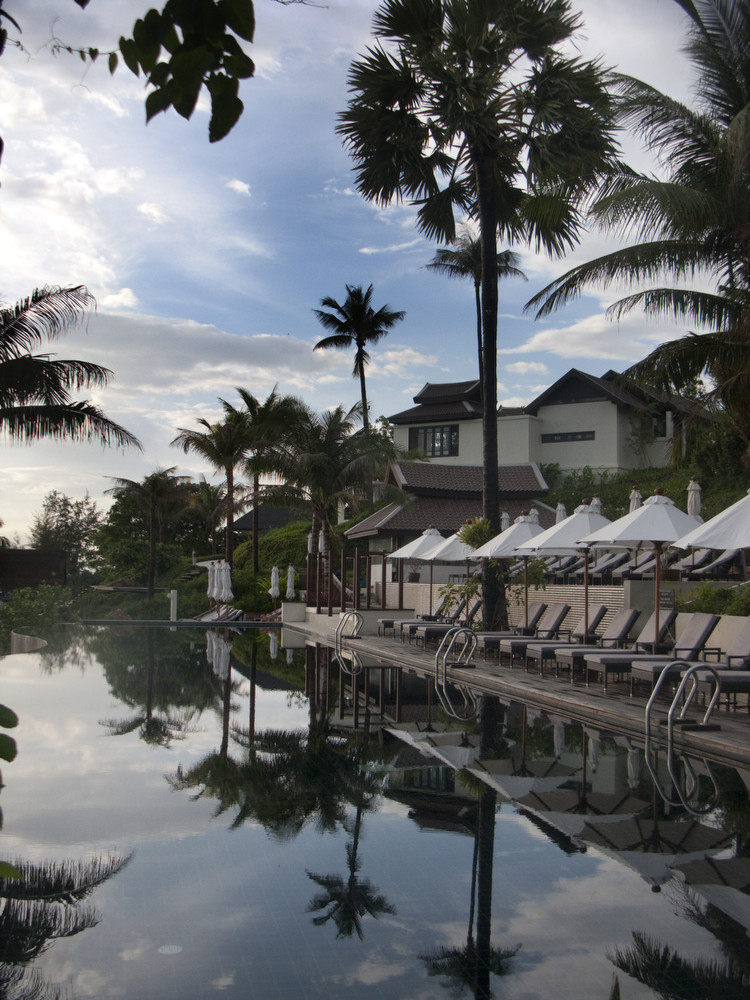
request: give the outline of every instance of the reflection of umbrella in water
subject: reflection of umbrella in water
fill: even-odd
[[[518,800],[519,804],[534,811],[541,812],[549,811],[601,815],[624,814],[631,815],[641,811],[650,804],[626,792],[617,793],[587,792],[579,788],[559,788],[559,789],[543,793],[534,791]]]
[[[735,857],[718,860],[706,855],[703,859],[673,865],[674,869],[682,874],[688,884],[713,884],[725,886],[750,895],[750,857]]]
[[[632,868],[648,881],[655,885],[667,881],[672,875],[671,868],[681,860],[693,860],[709,851],[721,850],[730,844],[732,835],[724,831],[707,827],[696,820],[684,821],[657,821],[636,817],[627,818],[618,823],[603,823],[596,817],[587,820],[579,835],[579,839],[604,851],[622,863]]]
[[[270,656],[274,661],[277,657],[279,648],[278,635],[274,632],[269,633],[269,653]]]

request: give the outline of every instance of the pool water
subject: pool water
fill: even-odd
[[[264,636],[219,637],[233,646],[230,658],[206,632],[117,628],[76,634],[41,651],[0,658],[1,701],[18,712],[18,758],[4,767],[2,859],[35,866],[39,900],[17,901],[10,881],[2,882],[2,997],[132,998],[162,1000],[220,996],[245,999],[470,997],[607,999],[616,973],[622,998],[714,995],[686,973],[702,962],[719,962],[712,974],[724,996],[750,996],[750,943],[735,900],[732,917],[684,888],[683,880],[646,874],[636,859],[567,837],[537,809],[515,806],[482,782],[463,778],[438,757],[372,726],[369,738],[336,729],[303,693],[307,652],[279,650]],[[587,797],[580,809],[618,796],[644,816],[665,815],[642,768],[628,768],[628,748],[612,734],[593,734],[510,707],[502,707],[496,737],[498,772],[526,776],[543,795],[579,789],[585,747]],[[717,857],[746,851],[750,836],[747,788],[740,773],[724,767],[718,773],[725,800],[701,821],[724,845]],[[679,993],[661,994],[614,964],[617,953],[641,947],[642,967],[656,976],[651,944],[672,949],[682,962]],[[80,887],[98,880],[82,898],[48,888],[62,872]],[[560,777],[559,789],[536,779]],[[666,820],[691,820],[674,809]]]

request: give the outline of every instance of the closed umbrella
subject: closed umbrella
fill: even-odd
[[[629,512],[631,513],[643,505],[643,499],[642,495],[636,486],[634,485],[629,496]]]
[[[695,477],[692,476],[687,487],[687,513],[693,517],[700,518],[701,510],[701,488]]]
[[[652,544],[655,556],[654,609],[655,630],[654,641],[655,647],[659,633],[660,588],[661,578],[661,552],[665,545],[670,545],[697,526],[696,520],[676,507],[672,500],[657,490],[639,508],[582,538],[582,542],[596,546],[621,545],[628,547],[646,544]]]
[[[228,604],[234,597],[231,586],[231,568],[228,562],[224,561],[220,564],[219,585],[218,589],[219,593],[219,600],[223,603]]]
[[[501,526],[501,532],[506,530],[511,526],[510,516],[507,511],[503,511],[501,515],[500,528]]]
[[[556,507],[555,519],[555,523],[559,523],[567,518],[567,513],[565,505],[559,501]]]
[[[275,601],[280,597],[279,576],[279,570],[278,566],[274,565],[271,572],[271,584],[268,592],[274,601],[274,607],[275,605]]]
[[[215,591],[216,585],[216,571],[217,565],[215,561],[211,561],[208,566],[208,581],[206,593],[210,600],[215,601],[216,599]]]
[[[287,600],[293,600],[295,596],[295,572],[293,564],[288,564],[286,592],[285,596]]]

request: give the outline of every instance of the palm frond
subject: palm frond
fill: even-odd
[[[138,439],[123,427],[106,417],[99,407],[84,401],[65,404],[0,406],[0,432],[13,442],[30,443],[48,437],[54,440],[97,441],[106,446],[134,446],[142,451],[142,446]]]

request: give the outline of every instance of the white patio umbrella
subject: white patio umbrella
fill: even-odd
[[[271,584],[268,590],[269,594],[275,602],[280,597],[279,576],[279,570],[278,566],[274,565],[271,572]]]
[[[510,527],[474,551],[473,558],[478,559],[484,558],[501,559],[516,556],[518,547],[524,545],[542,532],[542,528],[532,517],[530,513],[525,513],[520,515]],[[524,566],[524,586],[525,624],[528,628],[528,584],[527,567],[529,555],[522,555]]]
[[[565,520],[555,524],[533,538],[519,550],[519,554],[535,555],[568,556],[581,553],[584,557],[584,624],[586,635],[588,632],[588,588],[589,584],[588,567],[590,545],[583,537],[598,529],[603,529],[611,523],[609,519],[591,509],[590,505],[582,503]]]
[[[701,547],[719,549],[750,548],[750,489],[747,495],[716,515],[675,540],[672,544],[678,548]]]
[[[659,634],[660,588],[661,579],[660,558],[664,546],[671,545],[698,525],[696,519],[677,508],[673,501],[658,490],[646,500],[642,506],[605,526],[583,537],[581,541],[596,547],[619,546],[633,547],[648,544],[653,546],[655,557],[654,592],[655,644]]]
[[[631,513],[643,505],[643,498],[638,488],[634,485],[629,496],[629,512]]]
[[[567,516],[567,512],[564,503],[558,502],[556,508],[555,519],[555,523],[559,523],[563,521]]]
[[[218,592],[219,590],[219,599],[222,603],[227,604],[233,599],[233,594],[231,586],[231,568],[228,562],[223,561],[220,565]]]
[[[475,548],[459,539],[458,533],[455,533],[437,544],[435,548],[423,558],[430,564],[430,615],[432,612],[432,595],[433,567],[435,562],[456,563],[466,563],[467,580],[469,576],[469,563],[474,558]]]
[[[293,565],[289,563],[287,573],[287,583],[285,596],[287,600],[293,600],[295,596],[295,570]]]
[[[208,566],[208,581],[206,593],[210,600],[215,601],[216,597],[215,591],[216,589],[216,574],[217,564],[215,561],[211,561]]]
[[[421,561],[427,561],[433,550],[446,540],[434,526],[429,526],[420,536],[388,555],[387,559],[391,560],[398,559],[405,559]],[[431,562],[430,565],[429,615],[432,613],[433,566]]]
[[[700,518],[701,510],[701,488],[695,476],[691,476],[690,480],[687,487],[687,513],[693,517]]]

